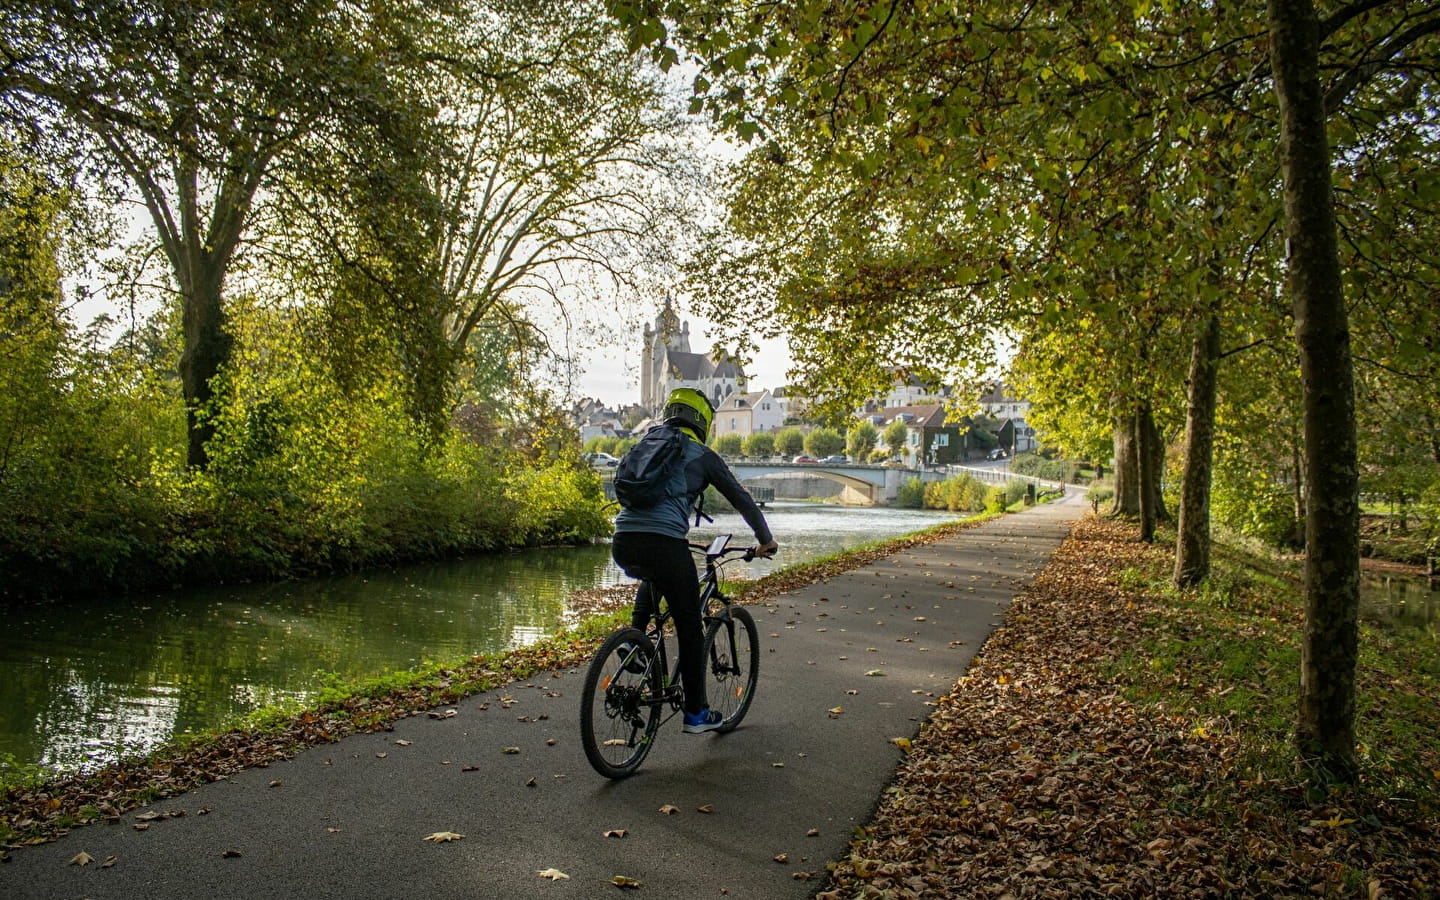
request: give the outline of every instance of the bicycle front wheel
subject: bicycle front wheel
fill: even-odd
[[[582,690],[581,711],[581,740],[587,758],[596,771],[607,778],[618,779],[634,773],[650,750],[653,737],[660,724],[661,709],[650,687],[652,671],[659,665],[651,642],[639,628],[627,627],[612,633],[599,648],[587,671]]]
[[[759,670],[758,631],[751,613],[742,607],[731,605],[722,610],[706,627],[705,656],[707,675],[707,696],[711,707],[724,717],[718,731],[727,732],[734,729],[745,716],[753,700]]]

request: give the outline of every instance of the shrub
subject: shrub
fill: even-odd
[[[925,506],[926,496],[926,487],[919,477],[911,477],[902,483],[897,494],[896,505],[905,508],[921,508]]]

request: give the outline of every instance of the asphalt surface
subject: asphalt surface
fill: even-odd
[[[1002,518],[754,606],[763,654],[755,702],[742,726],[728,735],[683,735],[678,717],[665,724],[639,774],[615,783],[598,776],[586,761],[577,735],[582,668],[564,670],[462,701],[451,718],[411,717],[387,732],[353,736],[126,813],[121,824],[85,825],[55,842],[14,851],[0,869],[0,898],[583,898],[616,896],[615,875],[638,881],[637,897],[806,898],[819,890],[829,861],[844,857],[854,829],[869,820],[903,753],[893,739],[914,737],[934,702],[961,676],[1018,589],[1040,570],[1086,506],[1074,489],[1064,500]],[[464,837],[443,842],[425,840],[445,831]],[[94,861],[82,866],[71,862],[82,851]],[[553,869],[569,878],[540,877]]]

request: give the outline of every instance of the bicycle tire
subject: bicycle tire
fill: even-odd
[[[599,774],[613,780],[633,775],[649,752],[662,715],[661,704],[653,702],[652,672],[658,664],[652,641],[639,629],[628,627],[615,631],[604,641],[591,662],[583,683],[581,703],[581,740],[587,759]],[[627,643],[637,648],[628,657],[621,648]]]
[[[722,715],[722,722],[717,731],[724,733],[735,729],[744,718],[754,698],[760,662],[757,626],[750,612],[742,607],[731,605],[720,611],[707,625],[704,652],[707,674],[707,697],[711,707]]]

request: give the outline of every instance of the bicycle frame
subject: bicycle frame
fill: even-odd
[[[646,636],[651,639],[655,652],[646,666],[643,678],[652,693],[642,699],[642,703],[655,704],[668,702],[672,708],[661,724],[665,723],[683,708],[683,692],[680,688],[679,659],[670,664],[665,628],[672,616],[668,601],[656,593],[655,609],[645,629]],[[703,624],[728,619],[727,611],[732,601],[720,591],[719,572],[727,557],[743,555],[746,562],[754,558],[754,548],[728,548],[729,534],[717,536],[709,545],[690,542],[691,551],[704,551],[705,570],[699,577],[699,599]],[[718,599],[722,606],[717,610],[712,610],[711,603]],[[660,673],[660,680],[656,683],[656,672]]]

